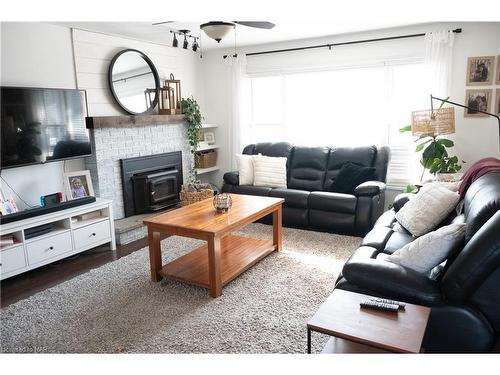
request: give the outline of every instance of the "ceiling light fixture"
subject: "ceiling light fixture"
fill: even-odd
[[[231,23],[219,21],[213,21],[200,25],[200,27],[205,33],[209,37],[215,40],[219,43],[230,31],[234,29],[235,25]]]

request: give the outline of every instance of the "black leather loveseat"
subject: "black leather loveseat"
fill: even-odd
[[[238,172],[229,172],[224,175],[223,192],[264,196],[280,197],[285,199],[283,214],[283,225],[329,232],[362,235],[367,233],[384,210],[386,176],[389,158],[389,149],[385,147],[378,148],[374,146],[351,148],[301,147],[283,142],[278,143],[261,143],[248,145],[243,149],[243,154],[263,155],[277,157],[287,157],[287,188],[274,188],[239,184]],[[348,162],[375,168],[376,181],[368,181],[356,187],[353,194],[343,194],[329,191],[332,184],[343,165]]]
[[[407,231],[396,228],[395,210],[399,209],[407,202],[407,197],[394,200],[394,208],[384,213],[379,219],[372,230],[364,237],[361,247],[357,249],[346,263],[336,284],[337,288],[408,302],[431,307],[431,314],[423,345],[426,352],[485,352],[491,350],[500,333],[500,172],[491,172],[477,179],[468,189],[464,199],[464,213],[454,220],[466,222],[466,233],[464,245],[459,252],[434,269],[427,276],[383,259],[414,239]]]

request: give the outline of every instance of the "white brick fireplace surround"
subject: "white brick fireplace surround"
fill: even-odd
[[[182,151],[183,179],[187,181],[192,159],[186,135],[186,125],[181,119],[174,122],[147,124],[124,123],[118,120],[121,116],[116,116],[117,125],[110,125],[108,120],[102,124],[98,121],[94,121],[94,128],[90,132],[94,152],[92,156],[86,159],[86,167],[90,170],[96,195],[103,198],[112,199],[115,219],[124,218],[124,203],[122,189],[120,159],[177,151]]]

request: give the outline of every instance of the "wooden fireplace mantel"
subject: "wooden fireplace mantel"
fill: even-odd
[[[101,128],[128,127],[151,125],[165,125],[184,122],[185,118],[185,115],[141,115],[133,116],[135,115],[121,116],[108,116],[86,117],[86,126],[88,129]]]

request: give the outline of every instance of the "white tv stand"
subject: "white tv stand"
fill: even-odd
[[[96,202],[22,220],[1,225],[0,235],[13,234],[16,242],[11,245],[0,247],[0,280],[4,279],[39,267],[109,242],[111,250],[116,250],[112,204],[111,200],[97,198]],[[52,222],[54,226],[50,232],[29,239],[25,239],[25,230]],[[84,220],[78,220],[79,216],[91,212],[99,212],[99,216]]]

